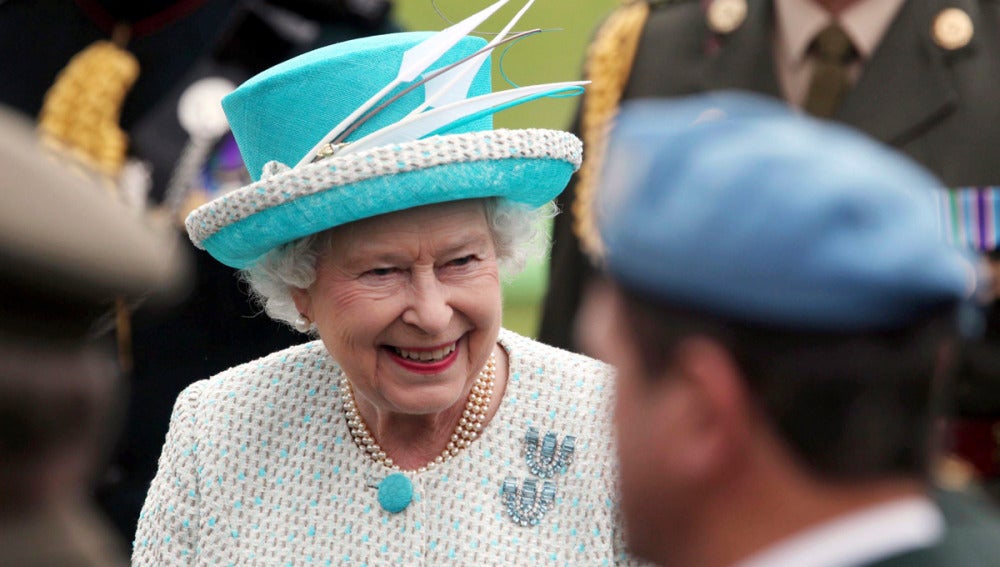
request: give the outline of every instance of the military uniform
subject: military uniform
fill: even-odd
[[[905,2],[832,119],[851,125],[910,155],[940,177],[948,188],[1000,187],[1000,103],[1000,2],[993,0],[924,0]],[[620,98],[671,97],[712,90],[739,89],[782,97],[773,57],[774,8],[770,0],[716,0],[710,3],[680,0],[649,2],[649,12],[634,29],[638,41],[633,63],[625,78]],[[578,178],[559,199],[560,208],[568,212],[555,220],[549,291],[545,300],[540,340],[564,348],[575,349],[572,331],[581,291],[593,272],[578,235],[589,230],[578,214],[587,211],[586,203],[577,202]],[[1000,417],[1000,358],[983,345],[973,345],[963,360],[957,395],[957,414],[971,420],[962,425],[979,437],[972,457],[979,470],[1000,476],[1000,433],[993,420]],[[948,227],[950,236],[988,251],[996,248],[993,196],[987,191],[965,190],[943,195],[956,208],[944,211],[944,220],[972,221],[964,226]],[[988,315],[987,345],[1000,340],[1000,314]],[[594,145],[584,132],[587,160],[595,159]],[[607,42],[613,50],[627,41]],[[601,57],[593,46],[589,60]],[[712,10],[723,1],[727,10]],[[627,4],[619,12],[635,9]],[[597,88],[601,77],[592,77]]]

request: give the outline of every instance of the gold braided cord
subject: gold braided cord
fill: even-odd
[[[109,41],[98,41],[74,56],[60,73],[46,95],[39,117],[39,130],[47,143],[68,152],[88,166],[110,178],[116,178],[125,162],[128,144],[127,134],[119,127],[120,110],[125,97],[139,75],[139,63],[133,55]]]
[[[73,57],[59,74],[45,96],[38,121],[38,128],[42,141],[60,155],[68,155],[86,170],[96,172],[110,189],[114,190],[127,157],[128,136],[119,126],[121,108],[126,96],[139,76],[139,62],[132,54],[110,41],[97,41]],[[115,313],[119,363],[123,371],[128,372],[132,366],[131,319],[129,308],[122,297],[116,300]]]
[[[629,78],[643,28],[648,17],[650,7],[644,0],[636,0],[619,7],[602,25],[588,49],[586,68],[587,78],[591,80],[583,100],[580,124],[586,155],[578,175],[575,200],[572,206],[573,229],[580,242],[581,249],[597,263],[603,255],[603,244],[597,229],[594,214],[595,187],[600,175],[606,153],[607,137]]]

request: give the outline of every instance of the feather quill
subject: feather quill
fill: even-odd
[[[358,119],[349,127],[335,137],[330,145],[337,145],[348,137],[368,120],[416,88],[461,65],[485,52],[493,50],[500,45],[520,39],[541,32],[539,28],[515,34],[494,45],[488,45],[465,58],[426,74],[420,79],[412,82],[406,87],[396,92],[391,98],[387,99],[377,106],[371,109],[364,115]]]
[[[338,157],[384,145],[415,140],[437,132],[457,122],[465,122],[521,102],[572,90],[578,90],[590,81],[572,81],[534,85],[501,91],[466,99],[411,116],[375,132],[338,150]]]
[[[501,44],[510,31],[533,4],[535,0],[529,0],[521,9],[489,43],[484,51],[479,55],[439,76],[428,82],[425,86],[425,101],[409,114],[417,114],[433,106],[440,106],[466,99],[471,83],[494,48]]]
[[[439,59],[463,38],[470,33],[498,10],[509,2],[509,0],[500,0],[483,10],[429,37],[405,52],[397,76],[377,93],[338,124],[311,149],[295,166],[299,167],[310,162],[319,150],[395,88],[401,84],[413,80]]]

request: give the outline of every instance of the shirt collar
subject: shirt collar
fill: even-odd
[[[788,54],[791,61],[798,62],[805,58],[810,44],[818,33],[832,21],[833,17],[819,4],[811,0],[774,0],[777,22],[778,40],[780,48]],[[906,0],[858,0],[840,14],[837,20],[851,39],[860,56],[864,60],[868,59],[875,50],[895,16]]]
[[[829,521],[767,548],[740,563],[735,567],[828,567],[867,564],[915,549],[932,546],[943,538],[944,520],[942,514],[929,498],[919,496],[896,500],[875,506]]]

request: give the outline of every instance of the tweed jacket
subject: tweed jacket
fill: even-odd
[[[354,445],[344,417],[339,388],[340,369],[319,341],[287,349],[192,385],[178,399],[157,474],[142,512],[134,544],[133,565],[329,564],[590,565],[628,563],[618,531],[610,415],[611,369],[602,363],[503,331],[499,341],[510,357],[509,380],[500,409],[481,437],[455,458],[425,472],[405,472],[414,484],[414,501],[403,511],[392,515],[380,508],[375,487],[389,472]],[[525,454],[546,455],[525,439],[531,429],[543,439],[551,433],[558,449],[574,436],[573,461],[553,478],[540,478],[528,466]],[[535,484],[541,500],[547,480],[555,490],[547,513],[522,490],[512,504],[527,504],[526,525],[515,524],[503,486]]]

